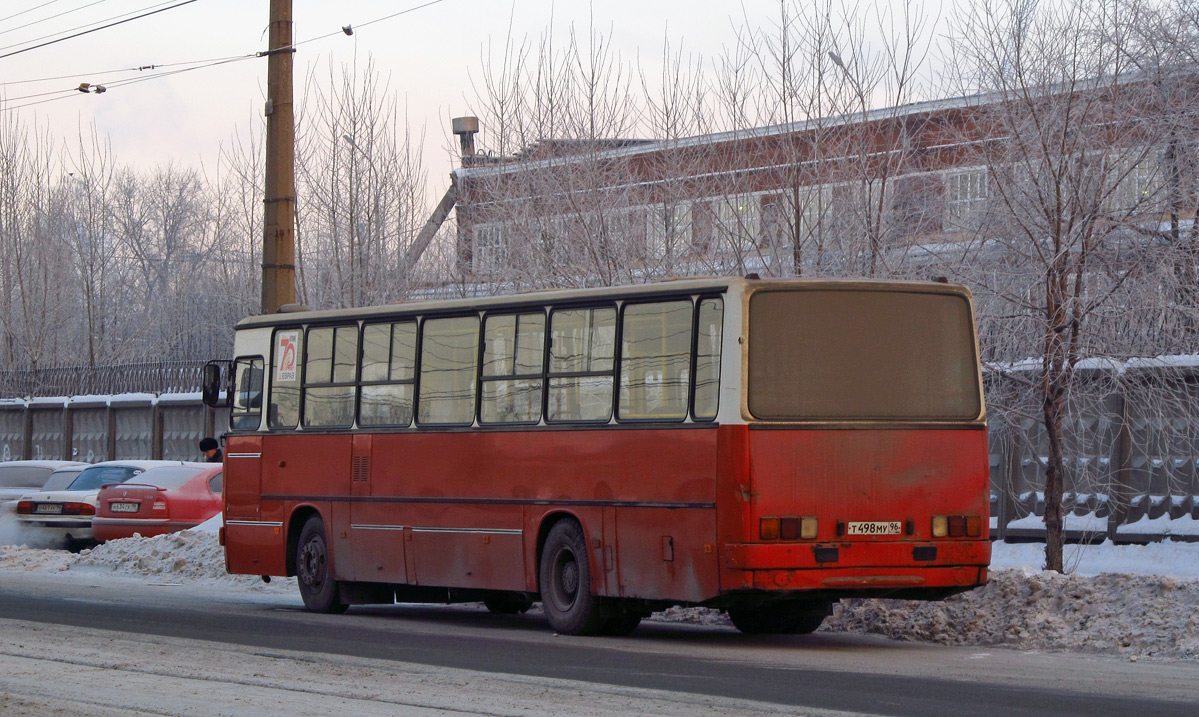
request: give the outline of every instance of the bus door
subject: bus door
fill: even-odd
[[[258,559],[251,557],[258,554],[258,548],[278,539],[279,524],[263,522],[260,512],[262,449],[262,438],[258,435],[234,435],[227,438],[224,449],[223,490],[226,546],[248,546],[246,550],[227,549],[227,569],[232,573],[266,574],[267,570],[258,565]]]
[[[379,477],[372,460],[373,435],[354,435],[351,459],[351,493],[350,497],[351,561],[353,580],[393,583],[408,583],[404,552],[404,527],[396,518],[396,504],[378,500],[381,496],[374,495],[371,479]]]

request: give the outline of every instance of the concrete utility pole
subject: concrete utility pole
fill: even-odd
[[[295,250],[294,243],[295,209],[293,79],[292,0],[270,0],[270,23],[269,28],[267,98],[265,112],[267,119],[265,185],[265,208],[262,271],[261,311],[265,314],[278,312],[281,306],[295,302]]]

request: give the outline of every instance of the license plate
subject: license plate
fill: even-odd
[[[112,512],[137,512],[139,508],[139,503],[133,502],[110,502],[110,508]]]
[[[62,510],[62,506],[59,504],[37,504],[34,511],[39,514],[60,514]]]
[[[848,535],[899,535],[902,531],[902,526],[900,521],[866,521],[864,522],[849,522],[847,525],[847,531]]]

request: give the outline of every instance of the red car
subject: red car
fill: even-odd
[[[146,537],[189,529],[207,520],[222,510],[222,465],[185,464],[148,470],[129,482],[107,486],[101,489],[95,516],[92,521],[94,536],[99,541],[131,537],[136,533]]]

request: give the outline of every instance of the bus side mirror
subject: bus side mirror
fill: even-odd
[[[222,368],[230,363],[225,361],[210,361],[203,367],[202,390],[202,400],[205,405],[213,407],[229,406],[231,397],[228,393],[222,398],[221,392],[224,385]]]

